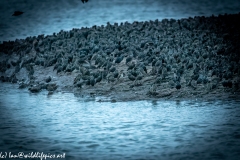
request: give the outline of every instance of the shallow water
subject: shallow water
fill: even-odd
[[[9,154],[9,152],[15,153],[22,152],[26,154],[33,152],[42,152],[46,154],[65,154],[65,159],[175,159],[240,159],[240,101],[221,101],[201,102],[196,100],[190,101],[154,101],[120,102],[113,103],[107,102],[96,102],[96,98],[84,98],[76,97],[70,93],[58,93],[51,96],[47,96],[47,92],[42,92],[38,94],[34,94],[30,93],[26,90],[19,90],[16,85],[0,83],[0,152]]]
[[[107,21],[112,24],[115,22],[119,23],[121,22],[146,21],[158,19],[160,20],[164,18],[185,18],[197,16],[208,16],[222,14],[226,13],[231,14],[235,14],[240,12],[240,0],[195,0],[197,1],[189,0],[122,0],[89,0],[89,2],[84,4],[79,0],[41,0],[37,1],[31,0],[0,0],[0,7],[1,12],[0,17],[0,41],[15,40],[16,38],[20,39],[24,39],[29,36],[36,36],[42,34],[49,35],[55,32],[57,33],[61,30],[71,30],[72,28],[91,27],[94,25],[106,25]],[[12,16],[13,12],[17,10],[24,11],[24,14],[17,17]]]

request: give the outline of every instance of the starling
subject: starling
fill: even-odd
[[[88,0],[80,0],[83,2],[81,3],[88,2]]]
[[[94,78],[92,76],[90,79],[90,83],[93,87],[94,86],[96,82]]]
[[[14,16],[18,16],[24,13],[25,12],[20,11],[16,11],[11,15]]]
[[[130,72],[128,75],[129,80],[134,81],[135,81],[136,77],[135,79],[135,75],[134,77]]]
[[[124,59],[122,58],[124,57],[120,56],[116,58],[115,63],[119,63]]]
[[[100,82],[102,80],[103,76],[103,72],[101,72],[101,76],[100,74],[96,79],[96,83]]]
[[[126,60],[126,64],[129,63],[132,59],[132,57],[127,57]]]
[[[111,67],[109,71],[112,72],[114,72],[116,69],[116,67]]]
[[[51,76],[48,76],[45,81],[47,83],[49,83],[51,80]]]
[[[135,67],[135,63],[133,61],[129,66],[127,70],[131,70],[132,69]]]
[[[181,87],[180,83],[177,83],[176,88],[178,91]]]
[[[113,74],[114,78],[117,78],[119,75],[118,71],[116,70]]]

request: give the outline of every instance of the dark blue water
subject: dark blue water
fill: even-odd
[[[88,99],[76,97],[70,93],[58,93],[51,96],[47,96],[47,92],[42,92],[38,94],[34,94],[30,93],[26,90],[19,90],[16,85],[6,84],[0,83],[0,152],[7,153],[11,152],[16,154],[20,152],[27,154],[33,152],[41,152],[52,155],[65,154],[66,159],[157,159],[223,159],[236,160],[240,158],[240,101],[235,100],[202,102],[197,100],[189,101],[144,101],[130,102],[104,103],[96,102],[97,98]]]
[[[189,0],[89,0],[89,2],[84,4],[79,0],[38,0],[40,1],[32,0],[1,0],[0,3],[0,41],[14,40],[18,38],[24,39],[29,36],[36,36],[40,34],[50,35],[49,34],[57,33],[61,30],[71,30],[72,28],[91,27],[94,25],[105,25],[108,21],[112,24],[116,22],[119,23],[127,21],[129,22],[138,21],[146,21],[158,19],[160,20],[164,18],[186,18],[196,16],[208,16],[222,14],[226,13],[231,14],[235,14],[240,12],[240,0],[195,0],[197,1]],[[25,12],[20,16],[16,17],[12,16],[13,12],[17,10]]]

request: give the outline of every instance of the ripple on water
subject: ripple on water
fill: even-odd
[[[240,158],[239,150],[240,148],[240,110],[238,101],[213,101],[209,102],[193,101],[158,101],[118,102],[114,103],[104,102],[100,103],[93,101],[86,101],[69,93],[57,93],[48,98],[45,92],[34,95],[6,84],[0,86],[0,138],[0,146],[3,151],[20,152],[41,151],[53,153],[66,153],[68,159],[88,158],[93,159],[198,159],[233,159]]]

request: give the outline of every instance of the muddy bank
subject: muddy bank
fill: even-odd
[[[105,97],[98,100],[101,101],[124,101],[150,99],[191,99],[195,98],[216,99],[239,98],[240,86],[240,81],[239,77],[240,73],[240,27],[237,22],[240,18],[240,14],[226,15],[206,17],[191,17],[177,20],[171,19],[165,19],[161,21],[156,20],[143,22],[106,24],[106,26],[94,26],[90,28],[72,29],[70,32],[64,31],[50,35],[40,35],[36,37],[27,37],[26,39],[4,42],[0,46],[0,54],[1,58],[0,66],[1,82],[7,82],[18,83],[20,88],[28,88],[30,92],[38,93],[42,90],[48,90],[50,95],[60,91],[66,91],[73,92],[78,96],[88,96]]]

